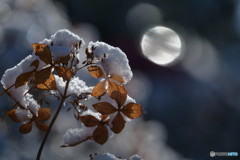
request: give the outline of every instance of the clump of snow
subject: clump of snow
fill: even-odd
[[[82,128],[68,129],[66,132],[63,137],[64,139],[64,146],[70,146],[81,142],[85,140],[94,133],[92,132],[94,131],[96,127],[85,127],[83,126]]]
[[[124,84],[125,84],[131,80],[133,74],[129,65],[129,62],[125,54],[120,48],[111,46],[103,42],[96,41],[98,42],[90,42],[88,46],[88,49],[89,51],[94,53],[94,57],[95,57],[100,60],[102,59],[102,64],[103,68],[107,75],[117,75],[121,76],[124,80]],[[92,48],[95,48],[93,51]]]
[[[31,116],[33,116],[29,110],[22,109],[18,107],[16,110],[15,114],[17,118],[21,121],[27,121],[33,117]]]
[[[78,96],[79,95],[82,93],[91,93],[91,92],[93,88],[94,87],[88,87],[85,82],[80,79],[78,78],[80,77],[73,77],[70,81],[69,86],[67,91],[67,95],[69,95],[74,94]],[[56,86],[58,90],[62,95],[64,94],[64,90],[65,90],[66,83],[63,79],[63,78],[56,75],[54,75],[55,77],[56,82]]]
[[[143,160],[143,158],[137,155],[134,155],[130,157],[130,160]]]
[[[94,157],[93,160],[125,160],[127,159],[122,159],[118,158],[112,154],[108,153],[102,153],[104,154],[100,154]]]

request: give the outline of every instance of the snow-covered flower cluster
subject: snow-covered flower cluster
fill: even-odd
[[[33,53],[27,57],[14,67],[6,70],[1,80],[4,90],[15,102],[14,109],[9,110],[7,113],[10,118],[17,122],[22,122],[18,130],[22,133],[29,133],[32,129],[33,121],[40,130],[49,132],[61,109],[65,106],[70,106],[69,111],[72,111],[74,116],[79,123],[81,127],[67,130],[64,136],[64,143],[62,147],[74,146],[88,140],[92,140],[100,144],[104,144],[110,137],[121,132],[125,126],[126,122],[139,117],[142,115],[142,108],[140,104],[137,104],[133,98],[129,97],[124,85],[128,83],[132,77],[132,72],[125,54],[121,49],[111,46],[103,42],[90,42],[82,54],[82,48],[85,44],[83,39],[68,30],[65,29],[57,31],[50,39],[45,39],[41,42],[37,43],[33,43]],[[48,96],[55,97],[59,105],[55,114],[49,126],[42,122],[48,120],[51,116],[51,110],[47,106],[43,107]],[[98,83],[94,86],[87,86],[85,82],[80,78],[85,76],[76,73],[82,68],[86,68],[93,79],[97,79]],[[85,59],[79,58],[84,56],[85,54]]]

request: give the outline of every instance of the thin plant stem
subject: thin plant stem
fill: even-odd
[[[63,106],[64,102],[67,97],[66,94],[67,94],[67,90],[69,85],[70,80],[68,80],[66,84],[66,85],[63,96],[62,97],[61,101],[55,114],[54,115],[53,119],[51,121],[48,129],[45,135],[38,151],[37,157],[36,160],[40,160],[41,154],[44,147],[46,141],[53,126],[59,114],[61,109]]]

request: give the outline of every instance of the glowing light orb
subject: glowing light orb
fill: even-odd
[[[179,56],[181,52],[181,48],[182,44],[180,38],[177,33],[170,29],[165,27],[159,26],[158,26],[148,30],[143,36],[141,42],[141,48],[144,56],[151,61],[156,64],[165,66],[173,63]]]

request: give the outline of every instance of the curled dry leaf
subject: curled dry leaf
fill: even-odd
[[[64,81],[69,80],[72,78],[72,73],[70,69],[68,67],[64,66],[57,66],[53,67],[55,68],[58,75],[64,79],[62,80],[66,80]]]
[[[53,74],[50,74],[50,76],[47,80],[46,78],[46,81],[40,84],[36,84],[36,86],[38,89],[49,90],[56,90],[57,88],[56,87],[56,83],[55,78]]]
[[[33,50],[34,48],[34,52],[38,57],[39,55],[39,58],[47,64],[52,64],[52,58],[50,49],[48,45],[44,44],[40,44],[34,43],[33,45],[32,43]]]
[[[68,56],[63,56],[58,58],[54,63],[55,64],[62,64],[60,63],[64,64],[67,64],[70,59],[70,55],[66,55]]]
[[[50,77],[51,73],[52,67],[48,67],[39,71],[36,71],[35,74],[35,79],[34,80],[35,84],[45,84],[43,83],[47,81],[46,80]]]
[[[109,103],[107,102],[100,102],[93,105],[93,106],[96,111],[104,115],[112,114],[112,113],[116,112],[116,108]]]
[[[102,145],[103,144],[108,140],[108,132],[107,128],[103,125],[99,125],[93,133],[93,139],[98,143]]]
[[[106,81],[105,80],[97,84],[94,88],[92,92],[92,96],[96,96],[96,97],[104,95],[106,91]]]
[[[48,125],[43,123],[39,121],[35,121],[35,123],[38,128],[39,129],[43,131],[47,131],[49,127]]]
[[[24,85],[29,82],[29,81],[33,74],[32,70],[31,72],[27,72],[20,75],[16,78],[15,84],[15,88],[17,88]]]
[[[35,69],[37,69],[39,65],[39,61],[37,59],[33,61],[30,65],[30,67],[35,67]]]
[[[112,125],[113,125],[111,129],[115,134],[117,134],[121,132],[125,126],[125,124],[126,122],[121,114],[121,113],[118,112],[113,121],[112,120]]]
[[[83,122],[85,126],[90,127],[92,127],[98,125],[99,121],[98,119],[93,116],[89,115],[84,115],[86,116],[81,116],[80,118],[82,122]]]
[[[50,108],[40,108],[38,111],[38,115],[37,119],[40,121],[45,121],[49,119],[51,114],[51,112]]]
[[[122,112],[124,115],[131,119],[134,119],[140,117],[142,114],[142,108],[140,104],[132,103],[128,103],[127,105],[123,107]]]
[[[25,134],[30,132],[32,129],[32,122],[28,122],[28,123],[23,124],[19,127],[19,131],[21,134]]]
[[[127,92],[125,88],[121,85],[120,84],[116,84],[116,83],[110,80],[108,81],[109,83],[108,90],[108,94],[111,98],[116,100],[117,103],[119,108],[123,105],[126,100],[127,96]]]
[[[9,111],[8,110],[7,114],[13,121],[17,122],[21,122],[22,121],[18,119],[16,115],[16,109],[13,109]]]
[[[91,66],[87,68],[90,74],[95,78],[100,78],[104,77],[104,74],[102,70],[99,66]]]

